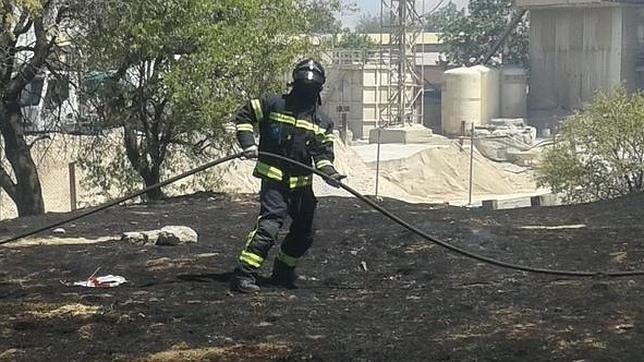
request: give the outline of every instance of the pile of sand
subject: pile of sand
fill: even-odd
[[[381,175],[390,182],[397,185],[410,194],[414,196],[436,201],[441,200],[448,201],[468,198],[469,188],[470,160],[469,149],[461,149],[459,145],[454,143],[449,145],[436,148],[429,148],[404,159],[384,161],[380,163]],[[515,173],[505,170],[508,164],[493,162],[475,151],[473,166],[473,195],[479,198],[486,195],[493,195],[535,192],[537,187],[531,172]]]
[[[339,172],[347,175],[346,184],[364,194],[375,194],[375,181],[376,171],[363,162],[355,151],[340,142],[335,142],[335,149],[336,159],[334,163]],[[219,174],[223,183],[217,187],[217,191],[247,193],[254,193],[258,191],[260,186],[259,180],[251,176],[255,164],[251,161],[235,160]],[[379,184],[379,195],[406,200],[412,202],[423,202],[422,198],[411,195],[391,181],[381,178]],[[317,196],[351,196],[346,191],[328,186],[322,179],[316,176],[314,180],[314,189]]]
[[[406,158],[381,162],[378,195],[403,200],[409,202],[451,202],[467,200],[469,191],[469,170],[470,164],[469,149],[462,150],[455,142],[444,146],[422,150]],[[506,170],[510,164],[492,162],[476,151],[474,161],[473,196],[478,199],[507,194],[526,194],[535,192],[537,188],[531,172],[514,173]],[[371,195],[375,194],[376,167],[374,163],[365,163],[352,148],[336,141],[335,148],[336,159],[335,165],[340,172],[348,176],[345,183],[361,193]],[[219,187],[219,191],[251,193],[259,191],[259,181],[251,176],[254,163],[249,161],[235,161],[232,167],[222,173],[221,177],[226,183]],[[347,192],[330,187],[316,176],[314,186],[317,196],[350,196]]]

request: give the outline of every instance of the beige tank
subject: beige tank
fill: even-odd
[[[500,95],[500,73],[498,69],[480,65],[478,65],[471,68],[480,72],[482,77],[481,82],[482,82],[481,95],[482,117],[481,124],[488,124],[492,118],[499,118],[501,105]]]
[[[501,118],[525,118],[527,115],[527,83],[528,79],[527,70],[517,66],[506,66],[501,69]]]
[[[461,134],[461,125],[463,121],[467,124],[465,126],[468,130],[473,122],[475,124],[481,124],[483,119],[481,98],[482,92],[482,73],[478,70],[465,67],[461,67],[443,72],[442,107],[442,130],[445,135],[454,136]]]

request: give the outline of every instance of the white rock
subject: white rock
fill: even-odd
[[[123,241],[138,245],[162,245],[171,246],[189,243],[193,243],[198,241],[198,234],[191,228],[184,226],[167,226],[159,230],[155,230],[131,232],[126,232],[122,234],[121,239]]]
[[[134,244],[141,245],[145,245],[147,240],[146,235],[142,232],[126,232],[121,235],[121,241],[123,241]]]
[[[164,226],[160,231],[156,245],[160,245],[171,246],[183,244],[188,243],[194,243],[198,241],[198,235],[196,231],[186,226]]]

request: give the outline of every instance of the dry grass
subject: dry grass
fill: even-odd
[[[187,348],[187,344],[183,343],[175,346],[169,350],[152,354],[136,360],[142,362],[190,361],[236,360],[259,360],[284,359],[289,356],[291,349],[286,343],[266,343],[243,345],[236,345],[224,347]]]
[[[107,236],[93,238],[71,237],[35,236],[7,244],[6,247],[13,248],[21,248],[25,247],[46,245],[49,246],[76,245],[86,245],[112,241],[119,238]]]
[[[87,318],[102,312],[103,308],[99,306],[92,306],[75,303],[56,307],[55,305],[49,304],[32,304],[32,310],[27,311],[27,314],[40,319],[50,319],[67,317]]]

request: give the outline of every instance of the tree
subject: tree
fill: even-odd
[[[564,195],[565,201],[578,203],[613,198],[644,190],[644,92],[628,94],[623,87],[607,92],[600,92],[592,104],[585,109],[569,118],[563,123],[562,132],[556,139],[555,145],[544,153],[543,161],[538,170],[538,181],[541,186],[549,186],[555,193]]]
[[[336,34],[342,32],[342,25],[340,21],[336,19],[336,14],[342,11],[344,8],[340,0],[309,0],[304,3],[303,10],[306,12],[302,19],[306,19],[308,23],[306,27],[309,32],[316,34]]]
[[[302,16],[310,4],[292,0],[276,0],[269,3],[259,0],[231,0],[215,2],[207,0],[142,0],[122,3],[103,2],[93,24],[88,27],[85,47],[88,55],[88,68],[97,72],[110,70],[104,87],[86,97],[95,101],[94,108],[105,127],[120,130],[96,141],[105,143],[115,138],[123,147],[90,147],[82,163],[96,186],[106,191],[116,188],[123,192],[135,187],[140,179],[147,187],[158,182],[162,174],[190,166],[190,162],[198,162],[230,146],[230,134],[224,127],[242,102],[265,91],[283,89],[284,76],[298,56],[305,53],[308,41],[300,36],[312,23]],[[147,194],[147,199],[160,199],[163,195],[160,189]]]
[[[389,12],[385,13],[382,19],[380,15],[368,14],[361,16],[355,28],[356,32],[361,33],[378,33],[387,32],[387,30],[383,30],[383,25],[386,26],[390,23],[390,17]],[[424,25],[424,32],[436,32],[438,31],[435,25],[426,21]]]
[[[375,15],[371,14],[368,14],[361,16],[354,30],[358,33],[366,34],[373,33],[379,33],[383,32],[383,28],[380,16]],[[386,19],[383,23],[387,24],[390,22]]]
[[[24,132],[24,119],[21,109],[21,96],[32,81],[47,68],[55,72],[61,66],[64,55],[61,45],[67,35],[62,33],[66,24],[70,23],[75,10],[74,6],[79,4],[71,1],[19,0],[2,0],[0,4],[0,132],[2,136],[4,152],[5,162],[0,162],[0,185],[15,203],[20,216],[35,215],[44,213],[44,205],[41,186],[36,166],[30,152],[30,146]]]
[[[436,21],[433,16],[429,15],[426,15],[424,21],[425,19],[424,30],[425,32],[436,33],[440,31],[440,30],[435,22]]]
[[[369,38],[368,34],[360,33],[356,30],[357,31],[352,31],[348,28],[344,28],[342,33],[336,35],[335,46],[336,48],[351,49],[368,49],[373,48],[376,44]]]
[[[445,48],[444,53],[446,63],[451,64],[468,66],[479,64],[492,49],[492,47],[510,24],[519,11],[512,8],[512,0],[470,0],[467,11],[451,3],[429,15],[425,21],[439,33],[439,38],[444,44]],[[528,23],[524,17],[511,33],[505,43],[494,56],[496,61],[506,64],[527,65],[528,51]]]

